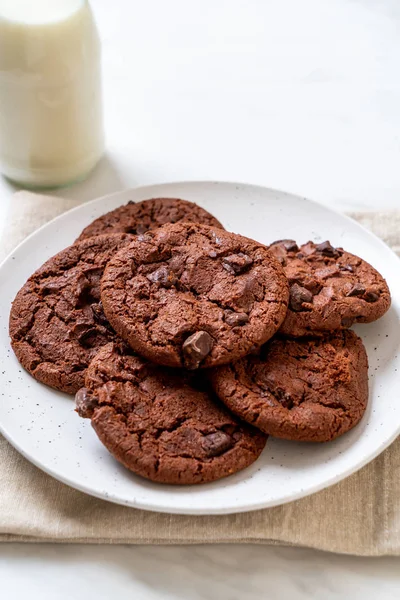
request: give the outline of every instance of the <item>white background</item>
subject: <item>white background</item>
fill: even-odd
[[[102,38],[107,142],[108,154],[87,181],[56,194],[87,199],[140,184],[189,179],[234,180],[262,184],[310,197],[342,210],[376,209],[400,207],[400,1],[391,0],[91,0]],[[225,600],[248,598],[301,599],[306,598],[399,599],[400,590],[400,558],[364,559],[331,555],[305,550],[251,546],[225,546],[176,548],[67,546],[0,544],[1,597],[12,600],[25,598],[47,600],[128,598],[193,600],[199,598]],[[2,224],[15,187],[0,180],[0,217]]]

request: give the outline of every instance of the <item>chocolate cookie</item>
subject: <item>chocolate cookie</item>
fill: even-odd
[[[136,203],[132,201],[109,212],[94,221],[84,229],[77,240],[81,240],[91,236],[107,233],[121,232],[135,234],[141,234],[148,230],[155,229],[168,223],[191,222],[204,224],[224,229],[220,222],[204,209],[192,202],[180,199],[170,198],[155,198]]]
[[[363,344],[352,330],[343,330],[324,338],[283,339],[275,338],[264,346],[259,356],[248,356],[228,366],[220,367],[211,372],[210,377],[214,389],[219,397],[233,412],[270,435],[291,440],[317,442],[330,441],[346,432],[359,422],[365,411],[368,398],[368,359]]]
[[[78,415],[90,419],[99,438],[115,458],[132,471],[150,480],[172,484],[192,484],[213,481],[230,475],[247,467],[257,459],[266,443],[266,435],[241,422],[224,408],[214,396],[212,391],[198,388],[193,379],[183,372],[159,367],[124,351],[112,344],[108,344],[101,349],[90,364],[86,374],[86,388],[81,389],[75,397]]]
[[[384,279],[372,266],[360,258],[345,251],[341,248],[334,248],[328,241],[318,244],[309,242],[299,247],[294,240],[282,240],[271,244],[270,249],[282,264],[289,282],[290,290],[289,308],[280,332],[295,337],[309,335],[316,335],[339,329],[350,327],[354,322],[365,323],[376,320],[386,312],[390,305],[390,292]]]
[[[106,263],[116,252],[132,240],[133,236],[125,234],[108,234],[88,239],[67,248],[49,260],[29,278],[17,295],[13,303],[10,316],[10,333],[12,347],[19,361],[38,381],[65,392],[73,394],[84,385],[85,371],[89,362],[101,346],[113,340],[119,339],[106,320],[100,299],[100,279]]]
[[[108,265],[102,278],[101,295],[105,313],[116,331],[141,355],[159,364],[174,367],[184,366],[189,369],[214,366],[227,363],[246,354],[253,349],[259,347],[276,332],[283,320],[287,309],[288,293],[287,282],[281,266],[263,245],[238,235],[199,224],[179,223],[161,228],[136,237],[130,246],[118,252]]]

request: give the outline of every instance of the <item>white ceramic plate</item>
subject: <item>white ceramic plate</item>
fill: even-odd
[[[34,464],[62,482],[87,493],[110,501],[139,508],[174,513],[199,514],[216,514],[245,511],[282,504],[312,493],[341,480],[369,462],[389,445],[400,432],[399,376],[400,372],[400,262],[387,246],[352,220],[306,199],[260,187],[230,183],[190,182],[144,187],[107,196],[78,207],[52,221],[26,239],[3,264],[0,270],[1,293],[0,306],[0,359],[1,367],[0,426],[2,432],[15,448]],[[10,349],[8,337],[8,316],[12,299],[31,273],[47,259],[71,243],[85,226],[98,216],[130,200],[136,201],[157,196],[185,198],[196,202],[213,213],[228,229],[267,243],[284,238],[293,238],[301,242],[311,239],[318,241],[329,239],[334,245],[341,246],[371,262],[387,279],[393,296],[392,308],[385,316],[375,324],[356,327],[366,344],[370,363],[370,400],[366,415],[357,427],[334,442],[321,445],[293,443],[270,439],[260,459],[248,469],[222,481],[198,486],[179,487],[154,484],[132,474],[113,459],[98,440],[88,421],[80,419],[74,411],[74,404],[70,397],[39,384],[22,369]]]

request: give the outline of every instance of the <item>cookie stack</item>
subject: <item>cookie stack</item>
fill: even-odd
[[[75,243],[46,262],[18,292],[10,313],[10,341],[20,363],[39,381],[75,396],[78,415],[90,419],[100,440],[116,458],[130,470],[153,481],[175,484],[192,484],[216,480],[243,469],[258,458],[269,435],[292,440],[322,442],[332,440],[356,425],[365,412],[368,398],[368,361],[362,341],[348,328],[355,322],[372,322],[388,311],[391,296],[383,277],[365,261],[327,242],[298,246],[292,239],[272,243],[270,247],[225,230],[213,216],[193,203],[177,199],[154,199],[125,205],[97,219],[83,231]]]

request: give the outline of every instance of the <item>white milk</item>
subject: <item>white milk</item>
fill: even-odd
[[[27,186],[54,186],[63,185],[82,178],[94,167],[104,151],[102,115],[100,60],[100,46],[97,31],[88,2],[84,0],[0,0],[0,170],[9,178]]]

